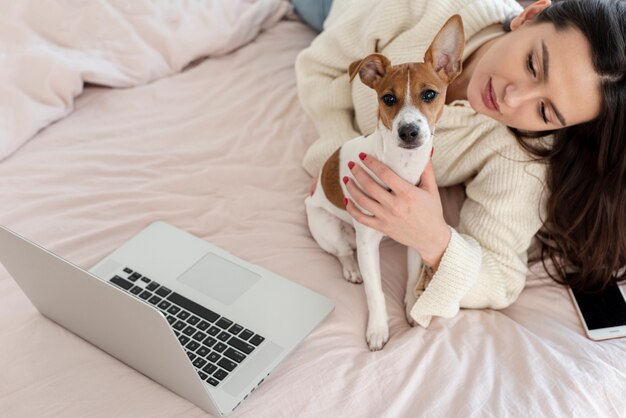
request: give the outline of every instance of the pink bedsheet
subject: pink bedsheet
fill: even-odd
[[[330,297],[337,304],[333,313],[232,415],[238,417],[327,417],[331,416],[442,417],[525,416],[626,417],[626,339],[596,343],[586,339],[565,290],[546,281],[536,265],[518,302],[506,310],[462,310],[453,320],[434,319],[428,330],[407,325],[402,305],[406,271],[404,247],[387,240],[382,245],[382,271],[390,321],[390,341],[381,352],[369,352],[364,337],[367,314],[363,287],[344,282],[338,261],[322,251],[308,234],[303,203],[310,179],[300,165],[303,154],[317,134],[298,102],[293,64],[297,54],[315,35],[299,22],[283,21],[244,47],[226,56],[208,59],[179,74],[142,87],[127,89],[88,88],[77,101],[75,113],[45,129],[0,165],[0,222],[86,269],[154,220],[164,220],[214,243],[243,258]],[[5,270],[0,267],[0,417],[205,416],[203,411],[39,314]]]

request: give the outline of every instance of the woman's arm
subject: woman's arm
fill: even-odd
[[[355,178],[367,196],[373,196],[374,202],[366,202],[353,185],[349,190],[351,198],[372,213],[374,217],[368,217],[352,205],[348,205],[350,213],[357,221],[377,229],[399,242],[417,249],[419,253],[430,256],[428,262],[437,270],[423,269],[421,273],[431,276],[430,283],[411,311],[411,315],[419,325],[427,327],[433,316],[452,317],[462,308],[487,308],[502,309],[515,301],[524,287],[527,270],[527,250],[533,237],[541,226],[540,212],[543,204],[543,190],[544,166],[538,163],[521,162],[495,154],[486,161],[475,177],[466,184],[467,198],[460,212],[460,223],[456,229],[449,227],[449,240],[439,260],[431,258],[441,243],[432,236],[445,221],[436,204],[440,205],[439,196],[421,185],[417,188],[406,182],[378,161],[368,156],[363,162],[398,195],[393,199],[378,197],[389,192],[363,176],[365,172],[356,166]]]
[[[524,288],[527,271],[527,251],[533,237],[540,228],[545,194],[543,183],[545,166],[539,163],[523,163],[494,154],[484,165],[473,179],[466,184],[466,199],[460,212],[460,224],[452,232],[451,240],[429,285],[411,310],[411,315],[421,326],[428,326],[432,316],[452,317],[462,308],[485,308],[502,309],[513,303]]]

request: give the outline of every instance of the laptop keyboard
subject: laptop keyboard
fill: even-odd
[[[196,303],[129,268],[124,268],[124,274],[116,275],[109,281],[122,289],[152,305],[163,313],[186,352],[201,379],[213,386],[217,386],[264,341],[264,337]]]

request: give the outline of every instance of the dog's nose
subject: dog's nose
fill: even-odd
[[[416,124],[410,123],[412,124],[406,124],[399,127],[398,132],[399,136],[401,140],[408,143],[415,141],[418,137],[420,132],[419,128]]]

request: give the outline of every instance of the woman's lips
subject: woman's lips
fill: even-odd
[[[495,111],[499,111],[499,107],[497,101],[497,99],[493,90],[492,83],[490,78],[484,89],[482,96],[485,106],[491,110]]]

